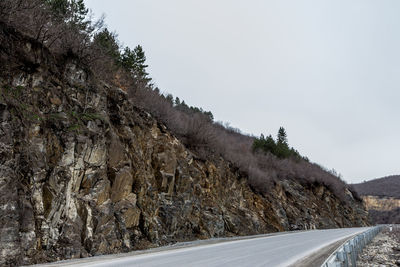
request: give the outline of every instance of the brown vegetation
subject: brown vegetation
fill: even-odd
[[[99,78],[108,83],[114,83],[127,91],[132,100],[132,104],[145,110],[160,121],[188,147],[203,159],[211,159],[215,157],[222,157],[230,162],[232,166],[248,176],[249,183],[253,188],[261,193],[267,193],[270,186],[274,181],[282,179],[295,179],[305,184],[322,184],[328,186],[342,201],[346,199],[346,184],[332,172],[328,171],[314,163],[307,162],[306,160],[280,159],[269,153],[253,153],[252,148],[254,137],[242,134],[237,130],[213,121],[203,113],[188,113],[177,109],[173,103],[147,83],[136,79],[125,70],[116,64],[114,59],[93,41],[93,37],[103,26],[102,21],[95,22],[85,21],[84,25],[71,22],[71,17],[60,17],[55,15],[43,0],[1,0],[0,5],[0,22],[19,31],[40,43],[56,57],[74,57],[83,66],[92,77]]]
[[[389,176],[377,179],[372,180],[357,184],[353,184],[354,189],[361,195],[369,195],[383,197],[389,197],[400,198],[400,175],[392,175],[394,176]]]
[[[371,222],[375,224],[389,224],[387,223],[396,224],[400,224],[400,208],[395,208],[397,209],[383,211],[381,210],[377,210],[371,209],[368,211]]]

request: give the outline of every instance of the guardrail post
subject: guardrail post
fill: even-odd
[[[351,257],[352,267],[356,266],[356,259],[357,255],[356,257],[355,244],[355,240],[353,239],[354,240],[350,240],[351,252]]]
[[[346,265],[344,266],[348,267],[350,263],[349,260],[351,261],[352,259],[352,251],[351,246],[349,240],[348,242],[344,244],[344,250],[346,254]]]
[[[346,267],[348,266],[347,257],[346,253],[342,250],[341,250],[337,252],[337,258],[340,264],[340,266],[346,266]]]

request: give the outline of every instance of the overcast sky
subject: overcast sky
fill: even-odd
[[[400,1],[396,0],[291,0],[250,0],[246,1],[218,0],[86,0],[86,4],[98,16],[105,14],[108,28],[117,32],[122,43],[131,47],[141,44],[146,53],[150,74],[161,91],[170,93],[183,99],[190,105],[194,105],[213,112],[216,120],[227,122],[246,133],[259,136],[260,133],[275,135],[280,125],[287,129],[289,144],[314,161],[330,169],[335,168],[347,182],[357,182],[393,174],[400,174],[400,124],[398,118],[400,111]]]

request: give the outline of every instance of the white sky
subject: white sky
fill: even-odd
[[[179,97],[189,104],[211,110],[217,120],[227,122],[247,133],[257,135],[261,133],[275,135],[280,125],[287,129],[289,144],[314,161],[328,168],[335,168],[349,183],[400,173],[400,145],[398,116],[400,112],[400,28],[400,0],[250,0],[246,1],[224,0],[85,0],[86,4],[98,16],[105,14],[108,28],[117,32],[122,43],[132,48],[138,44],[142,45],[146,53],[150,75],[161,90]]]

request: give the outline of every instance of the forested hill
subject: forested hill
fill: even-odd
[[[389,197],[400,198],[400,175],[389,176],[375,179],[352,185],[354,189],[358,192],[359,195],[367,195],[383,197]]]

